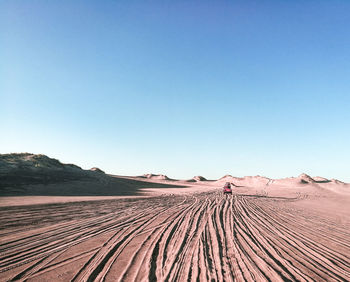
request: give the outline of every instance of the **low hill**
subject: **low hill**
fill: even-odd
[[[326,178],[318,176],[317,176],[313,177],[313,178],[316,183],[327,183],[331,181]]]
[[[256,187],[263,186],[267,185],[271,180],[271,179],[265,177],[259,176],[252,176],[238,177],[234,177],[231,175],[226,175],[217,180],[218,184],[219,183],[229,182],[234,184],[236,186],[252,186]]]
[[[207,179],[202,176],[194,176],[194,177],[188,180],[185,181],[187,182],[196,182],[207,181]]]
[[[149,173],[151,174],[145,174],[140,177],[143,178],[152,179],[159,180],[173,180],[171,179],[167,176],[162,174],[155,174]]]
[[[251,188],[284,187],[287,189],[292,188],[300,188],[313,187],[316,189],[320,188],[332,191],[338,193],[346,194],[350,194],[350,184],[334,179],[329,180],[326,178],[318,176],[312,177],[307,174],[303,173],[296,177],[292,177],[277,179],[271,179],[266,177],[260,176],[255,176],[235,177],[231,175],[226,175],[217,180],[216,182],[218,185],[222,185],[226,182],[230,182],[236,186],[251,187]]]
[[[18,154],[0,154],[0,196],[19,196],[30,195],[53,196],[103,196],[134,195],[141,193],[139,189],[146,188],[167,188],[180,187],[182,186],[139,181],[140,180],[125,179],[120,177],[104,174],[102,170],[95,168],[88,170],[84,170],[78,166],[71,164],[64,164],[57,160],[44,155],[38,155],[27,153],[22,153]]]
[[[205,177],[201,176],[194,176],[192,179],[197,182],[203,181],[207,181],[207,179]]]
[[[4,154],[0,155],[0,187],[11,186],[16,186],[24,184],[45,184],[70,181],[93,177],[93,173],[84,170],[78,166],[71,164],[64,164],[56,159],[50,158],[44,155],[38,155],[27,153],[21,153],[17,154]]]

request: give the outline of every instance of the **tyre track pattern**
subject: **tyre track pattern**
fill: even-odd
[[[225,196],[216,191],[185,196],[167,196],[132,201],[114,200],[79,204],[79,208],[72,203],[63,207],[58,205],[41,207],[47,211],[44,215],[38,206],[33,207],[32,219],[30,210],[12,209],[13,217],[8,215],[1,218],[2,225],[7,227],[0,232],[0,279],[11,281],[35,281],[52,272],[59,273],[64,267],[71,266],[70,281],[213,281],[350,281],[350,225],[334,226],[334,222],[310,213],[300,212],[288,206],[288,202],[298,199],[256,197],[240,195]],[[72,216],[72,212],[78,211],[76,217]],[[55,209],[59,211],[55,218]],[[98,238],[102,240],[90,243]]]

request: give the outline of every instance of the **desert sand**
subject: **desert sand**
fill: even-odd
[[[232,196],[224,196],[218,182],[189,184],[188,188],[157,188],[153,190],[154,196],[118,198],[93,197],[80,199],[76,196],[75,201],[59,203],[60,198],[54,203],[40,202],[36,196],[25,197],[27,205],[18,205],[18,197],[12,197],[13,203],[7,199],[7,205],[0,208],[1,219],[0,244],[0,280],[57,281],[120,281],[164,280],[175,281],[195,280],[242,281],[325,280],[346,281],[350,279],[350,200],[347,195],[307,184],[301,187],[266,187],[262,189],[248,186],[236,187]],[[31,197],[38,201],[28,206]],[[153,189],[147,188],[148,194]]]
[[[2,189],[8,195],[0,198],[0,281],[201,281],[350,281],[350,185],[339,181],[305,175],[277,180],[256,176],[239,178],[228,175],[218,180],[208,181],[201,177],[195,177],[191,180],[172,180],[166,176],[149,174],[137,177],[107,176],[101,181],[92,181],[101,194],[78,197],[75,192],[67,195],[62,192],[79,186],[78,191],[84,191],[85,183],[82,179],[56,184],[36,184],[26,188],[17,185],[12,196],[10,188]],[[222,185],[228,181],[234,184],[232,195],[222,195]],[[52,190],[46,195],[38,195],[37,191],[44,191],[44,187]],[[85,195],[92,192],[92,186],[87,186]],[[126,186],[131,189],[132,195],[126,194]],[[26,196],[18,195],[19,191],[26,191]],[[63,189],[66,184],[70,189]]]

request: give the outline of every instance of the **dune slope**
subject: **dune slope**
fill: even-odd
[[[26,153],[18,154],[4,154],[0,155],[0,197],[9,196],[109,196],[132,195],[140,194],[140,189],[145,188],[149,188],[182,187],[178,185],[159,183],[153,183],[142,181],[142,179],[129,179],[105,174],[102,170],[95,168],[88,170],[84,170],[77,166],[72,164],[64,164],[57,160],[48,157],[44,155],[38,155]]]

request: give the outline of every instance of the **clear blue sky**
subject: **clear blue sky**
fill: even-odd
[[[148,173],[162,173],[175,178],[188,178],[199,174],[209,178],[218,178],[227,173],[238,176],[259,174],[271,177],[295,176],[303,172],[350,181],[350,1],[88,1],[0,1],[0,153],[25,152],[41,153],[88,168],[97,166],[110,173],[129,175]]]

